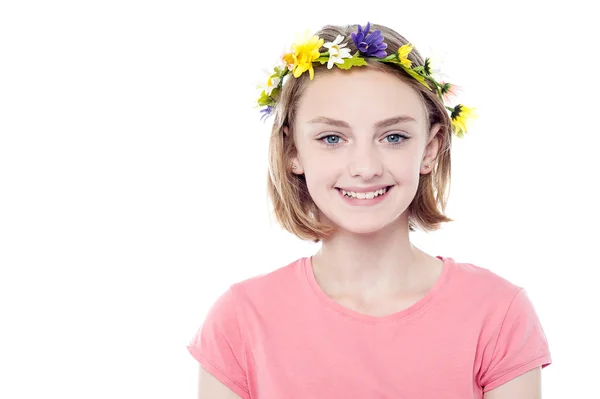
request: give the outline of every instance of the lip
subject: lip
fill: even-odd
[[[358,193],[363,193],[372,192],[381,189],[390,187],[393,185],[377,185],[379,186],[363,187],[336,187],[337,189],[346,191],[350,191]]]
[[[393,190],[395,186],[378,186],[374,189],[389,187],[389,188],[383,195],[379,195],[371,199],[360,199],[356,198],[348,197],[342,194],[342,189],[336,188],[336,190],[339,194],[341,199],[347,204],[353,206],[359,207],[372,206],[376,205],[384,201],[389,196],[389,192]],[[358,188],[364,191],[357,191],[360,192],[366,192],[363,190],[375,190],[371,188],[368,189],[364,188]],[[357,189],[357,187],[355,187],[351,189]],[[349,190],[347,191],[353,191]]]

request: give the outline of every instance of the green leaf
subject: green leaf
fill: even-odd
[[[363,66],[367,65],[367,63],[365,59],[361,57],[355,56],[349,58],[345,58],[343,64],[335,64],[338,68],[342,69],[347,70],[354,66]]]
[[[258,100],[258,105],[262,106],[266,106],[275,105],[275,102],[273,98],[272,98],[263,91],[260,96]]]
[[[280,78],[280,85],[279,83],[280,87],[282,83],[284,77],[290,73],[290,70],[286,67],[281,69],[281,72],[278,77]]]
[[[397,52],[395,52],[382,59],[379,60],[382,62],[389,62],[396,61],[398,60],[398,56]]]
[[[425,61],[424,66],[424,70],[427,75],[431,75],[432,70],[431,69],[431,62],[430,58],[426,58]]]
[[[319,62],[322,64],[324,64],[328,62],[329,58],[329,52],[324,52],[326,53],[320,53],[320,57],[313,61],[314,62]]]
[[[431,89],[431,87],[426,83],[425,78],[416,72],[408,68],[404,67],[402,68],[410,75],[429,89]]]

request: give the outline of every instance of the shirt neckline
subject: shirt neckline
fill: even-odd
[[[312,256],[303,258],[303,263],[306,279],[311,291],[319,300],[324,305],[336,313],[349,319],[364,324],[381,324],[392,323],[406,319],[424,309],[434,298],[439,292],[447,280],[454,260],[449,257],[438,256],[435,257],[443,261],[443,267],[441,273],[433,287],[419,300],[409,307],[400,311],[384,316],[375,316],[362,313],[343,306],[332,299],[324,292],[316,280],[313,270],[312,263]]]

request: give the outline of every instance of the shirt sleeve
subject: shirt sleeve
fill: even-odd
[[[551,357],[547,340],[541,324],[533,305],[524,289],[520,287],[509,306],[496,338],[485,351],[482,366],[482,371],[479,383],[485,393],[539,366],[545,367],[551,364]]]
[[[250,399],[247,377],[245,349],[236,312],[232,288],[230,288],[218,298],[209,310],[202,325],[187,346],[188,351],[205,369],[243,399]]]

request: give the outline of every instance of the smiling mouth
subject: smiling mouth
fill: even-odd
[[[381,189],[370,192],[358,192],[348,191],[335,187],[343,196],[347,198],[360,199],[367,200],[377,198],[386,194],[390,190],[392,186],[387,186]]]

